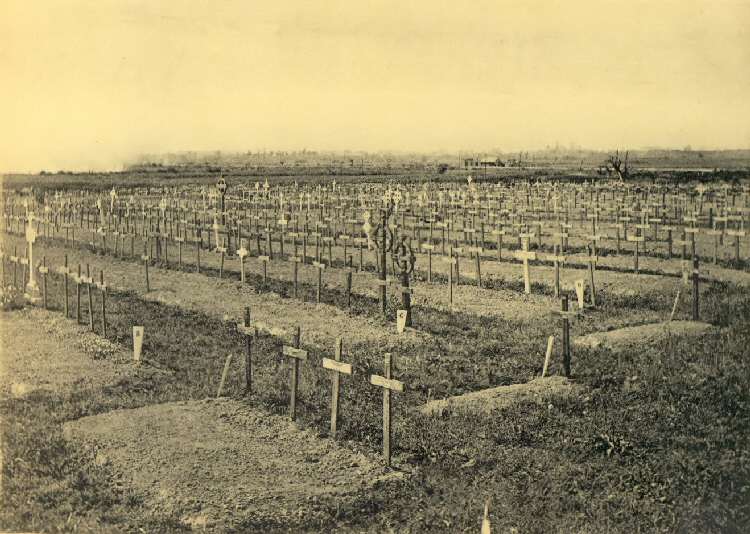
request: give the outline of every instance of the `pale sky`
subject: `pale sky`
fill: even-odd
[[[407,2],[153,1],[54,1],[0,0],[0,171],[119,168],[124,160],[136,154],[186,150],[330,149],[383,150],[535,149],[561,142],[602,149],[655,146],[750,149],[750,1],[581,1]]]

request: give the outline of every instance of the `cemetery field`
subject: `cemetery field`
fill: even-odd
[[[750,223],[750,190],[744,184],[668,185],[658,188],[568,182],[481,184],[346,183],[257,186],[233,178],[219,196],[203,182],[186,180],[176,188],[117,188],[104,194],[74,188],[31,195],[5,189],[3,201],[0,413],[3,463],[0,528],[18,531],[148,532],[213,531],[479,532],[486,504],[494,532],[742,532],[750,528],[750,250],[744,228]],[[412,325],[397,329],[398,311],[406,309]],[[133,326],[144,326],[142,346],[136,350]],[[389,450],[384,455],[385,424],[391,424]],[[38,290],[29,290],[30,264]],[[391,245],[384,264],[378,247]]]

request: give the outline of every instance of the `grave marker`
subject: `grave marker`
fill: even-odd
[[[552,353],[554,338],[554,336],[548,336],[547,347],[545,357],[542,373],[542,379],[546,376],[548,369]]]
[[[231,352],[226,358],[221,377],[219,385],[217,391],[216,397],[219,398],[222,396],[223,391],[228,373],[232,358]]]
[[[321,302],[322,292],[322,274],[326,267],[325,263],[313,261],[312,265],[317,269],[317,280],[316,301],[318,304]]]
[[[408,310],[397,310],[397,333],[402,334],[405,330],[408,314]]]
[[[258,258],[262,263],[262,280],[264,284],[267,283],[268,277],[268,263],[271,259],[270,256],[264,255],[260,256],[258,256]]]
[[[331,413],[330,429],[332,438],[336,439],[339,407],[340,389],[340,382],[341,374],[352,375],[352,368],[351,364],[341,362],[342,352],[342,338],[338,337],[336,341],[335,355],[333,360],[327,358],[323,358],[322,363],[323,368],[333,371],[332,378],[332,390]]]
[[[300,349],[301,328],[297,325],[293,341],[293,345],[289,346],[283,345],[282,350],[282,356],[291,357],[293,361],[291,376],[290,407],[290,420],[295,422],[296,416],[296,407],[299,373],[299,366],[301,361],[306,361],[308,356],[307,351]]]
[[[585,302],[584,298],[585,286],[585,282],[582,278],[575,281],[575,290],[577,297],[578,304],[579,310],[584,310]]]
[[[370,384],[383,388],[383,454],[386,466],[390,467],[391,463],[391,420],[392,416],[391,395],[391,391],[404,392],[404,384],[391,378],[392,370],[392,365],[391,354],[387,353],[384,356],[384,376],[374,375],[370,375]]]
[[[142,347],[144,338],[144,326],[133,326],[133,359],[136,364],[140,364],[141,360]]]
[[[529,238],[525,236],[522,240],[522,250],[514,252],[514,257],[519,260],[523,261],[524,289],[525,294],[530,294],[531,292],[529,260],[536,260],[537,256],[536,252],[531,252],[528,250],[529,244]]]
[[[241,242],[241,247],[237,251],[239,257],[241,274],[241,281],[244,285],[245,281],[245,275],[244,258],[248,255],[248,251],[245,247],[246,244],[244,238]]]

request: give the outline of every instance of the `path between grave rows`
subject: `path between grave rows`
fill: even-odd
[[[282,298],[274,293],[257,294],[251,286],[234,281],[198,274],[150,267],[149,272],[151,291],[145,294],[144,265],[103,256],[98,256],[87,251],[35,245],[35,254],[46,255],[48,265],[57,267],[63,265],[66,253],[71,267],[77,269],[79,263],[83,265],[90,264],[93,277],[98,278],[99,269],[105,270],[105,281],[109,287],[118,290],[134,290],[144,299],[203,313],[236,323],[241,323],[245,307],[250,306],[254,320],[260,321],[272,329],[270,333],[283,337],[289,342],[296,326],[301,326],[303,345],[311,345],[332,350],[336,336],[344,336],[350,344],[358,342],[380,344],[400,342],[411,345],[427,338],[428,334],[412,330],[398,336],[394,328],[384,328],[382,322],[368,317],[354,317],[332,305],[308,303]],[[60,277],[49,277],[48,284],[63,284]],[[132,317],[133,322],[137,325],[137,317]]]
[[[257,294],[249,283],[244,285],[238,281],[197,273],[163,269],[151,266],[149,272],[151,290],[144,298],[220,316],[228,316],[238,321],[245,306],[250,306],[255,318],[290,333],[297,323],[307,332],[317,324],[329,344],[338,335],[361,337],[361,341],[395,341],[395,329],[384,328],[382,322],[366,317],[352,317],[344,310],[332,305],[311,303],[283,298],[272,292]],[[455,309],[480,316],[491,316],[521,320],[530,320],[544,316],[558,306],[551,297],[543,295],[525,295],[518,291],[482,289],[464,284],[454,288]],[[34,250],[36,260],[45,255],[48,265],[56,267],[63,264],[66,253],[72,269],[88,263],[97,271],[104,267],[108,287],[145,293],[144,264],[95,254],[79,248],[70,248],[38,240]],[[447,284],[416,283],[413,304],[447,310],[449,301]],[[353,290],[374,298],[380,297],[373,273],[362,273],[353,276]],[[323,279],[326,287],[344,291],[346,281],[344,269],[330,269],[325,271]],[[285,261],[273,261],[269,277],[288,281],[292,279],[292,263]],[[315,285],[318,271],[310,265],[300,266],[299,281]],[[201,265],[218,266],[217,254],[201,252]],[[246,259],[247,272],[258,272],[262,268],[258,259]],[[238,259],[225,260],[225,270],[239,271]],[[408,332],[399,337],[405,341],[413,341],[425,335]],[[6,236],[6,246],[11,246],[23,243],[15,236]],[[388,288],[389,294],[398,289],[392,286]]]
[[[628,285],[620,283],[623,277],[635,276],[642,280],[649,281],[642,276],[632,273],[634,262],[633,256],[634,244],[622,238],[621,243],[621,253],[599,256],[599,266],[626,272],[600,273],[602,286],[615,294]],[[640,270],[661,273],[672,276],[682,273],[681,247],[674,245],[672,259],[641,254],[639,261]],[[502,278],[508,280],[522,281],[522,268],[513,264],[494,261],[496,252],[488,248],[482,263],[482,276],[486,278]],[[710,274],[710,278],[750,286],[750,272],[713,265],[709,260],[701,263],[702,271]],[[586,268],[581,254],[570,254],[570,261],[579,265],[563,269],[563,283],[572,284],[574,279],[582,277],[578,272]],[[532,266],[532,280],[549,286],[553,285],[553,267]],[[705,257],[712,257],[714,248],[713,237],[697,234],[696,239],[697,252]],[[719,258],[734,258],[734,240],[729,235],[719,249]],[[517,247],[517,238],[507,235],[504,240],[503,259],[511,258]],[[650,251],[657,250],[666,256],[667,244],[661,229],[660,241],[646,243],[645,247]],[[461,275],[471,279],[475,278],[473,260],[467,257],[460,262],[464,265]],[[441,261],[442,255],[436,253],[432,256],[434,273],[446,274],[447,265]],[[604,237],[600,244],[613,250],[616,240],[609,229],[599,233]],[[201,263],[218,269],[220,259],[201,251]],[[590,243],[575,233],[568,240],[569,247],[584,247]],[[195,246],[183,246],[184,260],[195,265]],[[741,257],[747,258],[750,250],[750,239],[740,239]],[[427,273],[427,254],[417,253],[418,269]],[[75,236],[77,241],[86,242],[91,239],[91,230],[78,230]],[[260,274],[262,270],[261,264],[248,259],[246,266],[249,272]],[[364,263],[371,266],[375,265],[374,251],[364,251]],[[550,249],[560,241],[546,234],[541,240]],[[332,248],[334,258],[340,260],[343,256],[343,246],[335,244]],[[358,264],[359,252],[355,246],[347,246],[347,252],[354,257],[354,265]],[[234,258],[229,260],[224,267],[239,273],[238,261]],[[314,239],[310,237],[307,249],[308,256],[312,256],[315,250]],[[170,246],[170,257],[176,260],[177,246],[173,242]],[[248,248],[256,254],[256,240],[248,239]],[[294,249],[288,239],[284,246],[287,254]],[[488,244],[493,241],[491,233],[485,232],[485,240]],[[142,242],[137,241],[136,253],[140,253],[143,247]],[[327,259],[327,247],[321,251],[322,258]],[[377,285],[370,283],[373,294],[377,292]],[[552,252],[540,252],[541,257],[550,256]],[[278,252],[279,242],[274,240],[274,250]],[[589,234],[589,227],[580,230]],[[532,243],[536,244],[538,239],[532,239]],[[263,239],[260,246],[266,246]],[[679,236],[674,232],[674,240]],[[442,248],[438,244],[436,252]]]
[[[453,288],[454,309],[474,315],[528,320],[539,316],[558,306],[552,297],[538,294],[526,295],[518,291],[478,288],[474,285],[464,283]],[[619,295],[648,294],[656,289],[675,294],[681,282],[678,278],[646,274],[634,274],[597,269],[595,276],[596,291]],[[412,285],[414,290],[413,305],[430,307],[442,310],[450,309],[447,284],[415,281]],[[521,284],[523,280],[522,264],[483,260],[481,266],[483,280],[500,279]],[[357,273],[355,268],[351,285],[353,293],[365,295],[376,300],[381,297],[376,275],[367,272]],[[269,278],[290,282],[293,278],[293,263],[283,260],[272,260],[268,267]],[[582,279],[589,285],[589,275],[586,268],[562,267],[561,272],[561,284],[564,289],[572,290],[576,280]],[[337,267],[324,270],[323,279],[325,286],[344,293],[346,286],[346,271]],[[531,283],[540,283],[549,287],[554,286],[554,266],[534,265],[530,267]],[[316,284],[317,280],[317,269],[310,265],[299,265],[298,277],[300,283]],[[220,254],[201,251],[201,266],[218,269],[221,262]],[[475,279],[474,262],[471,258],[462,258],[460,264],[461,276],[470,280]],[[246,274],[262,275],[262,263],[255,257],[245,258]],[[237,274],[240,270],[238,257],[225,257],[223,270]],[[447,266],[439,255],[433,255],[433,273],[447,275]],[[183,250],[184,263],[195,262],[196,248],[187,245]],[[371,265],[375,262],[374,251],[365,251],[365,263]],[[427,255],[419,254],[418,267],[426,271]],[[333,258],[343,257],[343,247],[334,247]],[[177,253],[173,244],[170,248],[170,261],[174,263]],[[53,249],[62,248],[60,243],[53,246],[48,242],[40,242],[38,246],[43,244]],[[723,269],[739,279],[744,273]],[[92,265],[100,262],[102,257],[93,255]],[[393,284],[388,290],[389,295],[399,290]],[[9,241],[23,245],[20,240],[12,241],[17,236],[8,236]],[[142,281],[131,288],[144,288],[146,283]],[[69,256],[74,253],[85,254],[84,250],[70,250]],[[308,254],[314,252],[314,247],[308,247]],[[354,254],[358,262],[358,251]]]

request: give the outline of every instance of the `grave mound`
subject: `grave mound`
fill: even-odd
[[[586,389],[561,376],[552,376],[543,378],[537,378],[527,383],[507,385],[468,393],[444,399],[431,401],[420,407],[420,413],[430,416],[457,415],[463,413],[476,413],[487,414],[494,410],[509,407],[522,402],[535,402],[541,404],[547,404],[550,400],[563,398],[583,393]]]
[[[0,397],[22,397],[34,391],[43,390],[65,393],[90,388],[97,388],[130,377],[144,377],[162,372],[149,366],[133,366],[131,353],[90,331],[87,326],[77,325],[62,315],[37,308],[27,308],[22,310],[2,313],[0,319]]]
[[[333,440],[320,438],[311,430],[302,430],[285,418],[265,413],[232,399],[208,399],[201,401],[175,402],[128,410],[118,410],[65,423],[64,430],[65,437],[91,451],[98,465],[107,465],[138,493],[152,511],[177,517],[187,526],[198,526],[222,530],[242,525],[259,527],[312,519],[317,513],[327,517],[330,509],[355,498],[376,483],[403,478],[404,472],[386,470],[378,459],[349,450]]]
[[[619,351],[638,346],[653,344],[672,336],[699,336],[711,328],[711,324],[694,321],[670,321],[622,328],[605,332],[599,332],[576,338],[572,341],[575,347],[595,349],[604,348],[614,351]]]

